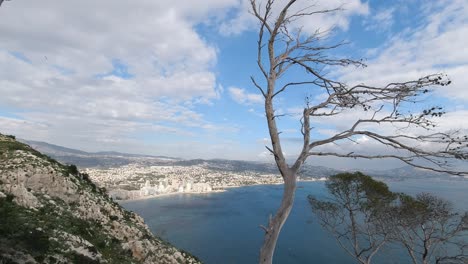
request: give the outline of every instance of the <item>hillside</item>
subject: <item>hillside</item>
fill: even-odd
[[[141,217],[124,209],[110,199],[103,189],[99,189],[90,181],[88,176],[79,172],[75,166],[65,166],[33,149],[29,146],[14,139],[0,134],[0,263],[149,263],[200,263],[194,257],[153,236]]]

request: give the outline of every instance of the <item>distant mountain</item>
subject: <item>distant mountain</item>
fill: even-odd
[[[155,158],[174,159],[178,159],[176,158],[169,157],[163,156],[155,156],[151,155],[135,154],[125,153],[113,151],[88,152],[86,152],[81,150],[73,149],[40,141],[36,141],[20,139],[18,141],[25,143],[37,150],[41,150],[41,152],[53,154],[58,155],[74,155],[97,156],[110,156],[133,157],[148,157]]]
[[[207,167],[213,170],[228,171],[238,172],[243,171],[249,171],[265,173],[278,173],[277,167],[273,163],[250,161],[233,160],[215,159],[208,160],[200,159],[195,159],[191,160],[183,160],[175,161],[173,165],[183,166],[187,166],[202,165]]]
[[[299,172],[300,175],[304,177],[313,177],[318,178],[323,177],[327,177],[340,173],[345,172],[345,171],[337,169],[330,168],[322,166],[312,166],[307,164],[303,165],[303,166]]]
[[[70,164],[74,164],[80,167],[113,167],[126,165],[132,163],[138,162],[155,164],[166,163],[170,161],[175,161],[180,159],[170,157],[123,153],[112,151],[104,151],[92,153],[56,145],[44,142],[20,139],[19,141],[29,145],[34,149],[38,151],[46,154],[63,163]]]
[[[156,156],[124,153],[112,151],[104,151],[92,153],[56,145],[44,142],[27,140],[20,140],[33,148],[54,158],[61,162],[69,164],[74,164],[81,168],[90,167],[98,167],[105,168],[121,166],[133,163],[137,163],[149,165],[165,165],[170,164],[176,166],[189,166],[202,165],[213,170],[239,172],[245,171],[263,173],[278,174],[277,166],[273,163],[250,161],[215,159],[208,160],[198,159],[186,160],[163,156]],[[301,176],[306,177],[326,177],[341,172],[341,171],[329,168],[318,166],[309,166],[305,165],[301,171]]]
[[[52,157],[63,163],[74,164],[81,168],[92,167],[96,167],[107,168],[121,166],[133,163],[138,163],[142,165],[161,165],[188,166],[205,166],[213,170],[238,172],[247,171],[252,172],[277,174],[278,170],[275,164],[266,162],[234,160],[214,159],[209,160],[201,159],[197,159],[187,160],[164,156],[158,156],[135,154],[124,153],[112,151],[104,151],[92,153],[38,141],[24,140],[19,140],[28,144],[35,149]],[[386,170],[359,170],[364,173],[376,177],[389,180],[399,180],[421,178],[445,178],[450,177],[450,175],[412,167],[406,166],[404,167]],[[313,166],[305,164],[299,173],[301,177],[306,178],[312,177],[313,178],[327,177],[345,171],[321,166]],[[358,171],[357,169],[347,171]]]
[[[51,144],[44,142],[28,140],[19,139],[18,141],[22,142],[29,145],[33,148],[41,152],[50,154],[59,155],[88,155],[91,154],[84,151],[68,148],[56,145]]]
[[[403,166],[405,167],[396,168],[382,171],[370,170],[364,172],[370,175],[375,177],[379,177],[389,179],[401,180],[408,179],[434,178],[447,178],[451,176],[446,173],[440,173],[425,169],[422,169],[410,166]]]

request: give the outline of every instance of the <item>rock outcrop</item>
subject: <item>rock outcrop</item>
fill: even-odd
[[[52,159],[17,141],[13,137],[0,134],[0,263],[167,263],[200,263],[196,258],[153,236],[141,217],[125,210],[111,199],[103,189],[97,187],[86,174],[81,173],[72,165],[63,165]]]

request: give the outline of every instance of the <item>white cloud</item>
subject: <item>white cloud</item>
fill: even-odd
[[[264,99],[262,95],[258,94],[249,93],[244,90],[245,89],[234,87],[229,87],[228,90],[230,95],[233,100],[240,104],[249,105],[260,104],[264,102]]]
[[[386,45],[371,50],[372,58],[367,61],[368,67],[364,69],[345,69],[340,75],[342,80],[352,83],[364,83],[380,85],[396,81],[413,80],[428,74],[440,72],[446,73],[452,81],[452,85],[445,87],[436,87],[437,96],[442,96],[454,100],[468,101],[468,89],[466,88],[468,67],[468,49],[466,49],[466,37],[468,33],[468,7],[463,0],[448,0],[437,2],[424,2],[423,10],[427,13],[426,21],[421,21],[422,26],[412,29],[408,29],[389,39]]]
[[[369,67],[362,70],[346,69],[336,76],[351,84],[364,83],[380,85],[395,81],[403,81],[416,79],[430,73],[447,72],[454,84],[444,87],[437,87],[435,95],[428,99],[433,103],[443,103],[436,97],[444,97],[454,102],[454,106],[449,105],[451,112],[435,121],[440,125],[434,131],[445,131],[468,128],[466,103],[468,99],[468,90],[465,86],[468,82],[468,52],[464,35],[468,35],[468,7],[462,3],[463,1],[455,0],[451,1],[444,1],[440,4],[426,3],[423,8],[426,13],[427,21],[422,21],[419,27],[405,30],[389,39],[385,44],[372,50],[371,59],[367,62]],[[332,136],[349,128],[360,118],[370,117],[370,113],[362,111],[350,111],[330,118],[314,118],[313,125],[319,127],[313,130],[313,136],[322,138]],[[326,151],[337,151],[341,153],[347,153],[351,152],[377,154],[388,153],[393,150],[365,137],[360,137],[350,141],[346,140],[338,143],[338,145],[331,144],[322,149]],[[420,129],[413,128],[397,131],[402,127],[375,124],[362,126],[362,129],[378,132],[387,135],[398,133],[417,134],[429,133]],[[390,26],[393,22],[394,9],[375,14],[370,20],[380,21],[380,26]],[[285,148],[289,153],[298,153],[299,147],[291,138]],[[286,108],[288,113],[295,119],[299,119],[302,109],[295,107]],[[324,96],[320,94],[314,98],[313,103],[324,100]],[[427,144],[421,147],[432,148],[436,146]],[[424,102],[418,107],[425,107]]]
[[[150,0],[119,2],[109,0],[72,2],[55,0],[38,1],[11,1],[0,8],[0,66],[0,104],[8,117],[0,117],[0,132],[16,134],[21,137],[61,143],[68,146],[93,150],[116,148],[149,149],[137,136],[151,134],[167,134],[186,137],[194,136],[195,130],[236,132],[240,129],[234,125],[213,124],[197,111],[197,105],[213,103],[223,94],[224,88],[217,83],[217,69],[218,51],[216,45],[209,42],[197,32],[196,26],[202,24],[216,27],[220,23],[219,30],[228,35],[256,29],[256,21],[247,12],[249,0],[157,1]],[[459,100],[458,112],[440,121],[444,128],[454,128],[465,121],[468,90],[465,86],[468,81],[468,52],[464,36],[468,35],[467,20],[468,8],[462,0],[446,1],[426,3],[424,9],[430,17],[419,28],[406,31],[390,39],[384,47],[377,48],[369,62],[370,67],[361,71],[343,72],[342,79],[352,83],[366,81],[377,83],[416,78],[423,74],[439,71],[446,71],[453,81],[453,85],[437,90],[440,95]],[[345,11],[335,16],[315,16],[300,21],[305,31],[312,32],[319,24],[323,30],[334,25],[346,30],[353,15],[368,15],[368,4],[359,0],[350,0],[344,7]],[[263,103],[262,95],[231,86],[226,92],[238,103],[250,106],[250,112],[257,114],[255,106]],[[348,126],[355,114],[316,124],[328,124],[318,131],[324,136]],[[204,141],[186,145],[182,142],[167,144],[174,152],[166,154],[175,155],[177,149],[206,156]],[[340,5],[341,0],[315,1],[320,8],[332,8]],[[284,107],[277,112],[299,117],[302,109]],[[211,155],[236,142],[219,142],[210,149]],[[388,12],[375,14],[374,19],[391,23]],[[298,1],[297,9],[303,7],[308,1]],[[239,148],[233,149],[232,157],[243,151]],[[121,78],[126,69],[131,78]],[[117,59],[123,68],[114,69]],[[230,13],[232,7],[237,8],[237,13]],[[122,74],[111,74],[113,70]],[[314,100],[324,99],[319,96]]]
[[[343,11],[325,14],[319,14],[304,17],[294,22],[294,27],[301,27],[304,32],[311,34],[317,30],[317,25],[320,25],[321,30],[325,30],[336,27],[347,30],[350,22],[351,16],[356,15],[367,15],[369,11],[368,3],[361,2],[361,0],[317,0],[312,3],[307,1],[299,1],[292,6],[291,13],[310,7],[310,10],[318,10],[333,9],[341,7]],[[220,27],[220,32],[225,35],[236,35],[248,30],[256,29],[257,21],[251,13],[250,15],[251,6],[249,0],[242,0],[237,9],[237,13],[230,19],[222,23]],[[272,20],[281,10],[284,2],[278,1],[272,6]],[[265,3],[261,1],[256,1],[259,3]]]
[[[45,82],[58,75],[56,66],[74,72],[68,78],[92,80],[94,76],[112,71],[112,60],[118,59],[127,65],[130,72],[136,77],[131,80],[142,92],[148,92],[155,96],[166,96],[181,97],[185,99],[196,96],[211,97],[215,96],[215,77],[211,69],[216,62],[217,52],[215,48],[204,41],[196,32],[185,14],[175,6],[170,6],[159,1],[148,1],[136,3],[121,3],[117,5],[112,1],[80,1],[79,5],[50,0],[39,3],[26,3],[21,1],[9,3],[8,8],[1,8],[3,12],[0,21],[0,31],[5,40],[0,43],[0,51],[16,51],[22,53],[32,61],[31,71],[42,70],[42,75],[34,76],[34,81]],[[3,55],[1,63],[9,66],[15,58]]]
[[[396,8],[387,8],[379,11],[370,17],[369,18],[369,19],[364,21],[363,25],[364,25],[366,30],[371,31],[386,31],[390,30],[394,22],[394,14],[396,10]]]
[[[202,37],[195,29],[196,24],[222,19],[229,8],[238,4],[236,0],[176,1],[153,1],[147,0],[132,2],[104,0],[99,2],[87,0],[74,3],[55,0],[46,0],[40,2],[12,1],[0,8],[0,65],[4,65],[0,73],[0,104],[17,118],[13,119],[2,117],[2,131],[40,140],[51,140],[68,138],[70,142],[79,138],[87,138],[109,143],[106,147],[113,146],[111,139],[131,140],[133,133],[162,133],[191,135],[186,130],[197,128],[209,131],[224,131],[225,127],[208,122],[204,116],[195,110],[197,104],[206,104],[220,97],[223,89],[217,83],[214,68],[217,62],[217,48]],[[87,146],[99,147],[89,141]]]

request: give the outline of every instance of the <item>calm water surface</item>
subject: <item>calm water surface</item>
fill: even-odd
[[[274,212],[279,204],[282,193],[282,185],[264,185],[237,188],[233,188],[221,193],[203,194],[179,194],[144,200],[121,202],[124,207],[141,215],[154,233],[178,247],[192,253],[208,264],[227,263],[257,263],[258,253],[263,237],[263,231],[259,228],[259,224],[264,224],[270,213]],[[325,197],[326,191],[323,182],[304,182],[299,183],[294,207],[283,229],[278,242],[274,259],[274,263],[355,263],[352,258],[344,253],[329,234],[323,231],[311,212],[306,198],[309,193],[319,197]],[[460,209],[468,210],[468,181],[417,181],[392,182],[388,183],[392,190],[413,194],[421,192],[431,192],[450,200]],[[406,263],[405,255],[396,250],[387,253],[393,254],[392,259],[377,257],[377,263]]]

